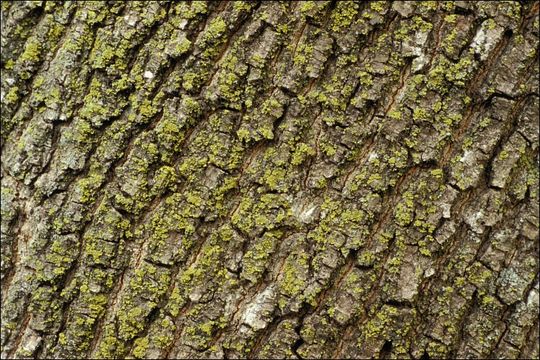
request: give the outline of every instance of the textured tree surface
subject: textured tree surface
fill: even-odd
[[[86,2],[21,1],[1,3],[2,129],[1,358],[538,358],[539,142],[539,2],[530,2],[181,2]]]

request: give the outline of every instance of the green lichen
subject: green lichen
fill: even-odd
[[[16,86],[12,86],[9,91],[5,96],[4,101],[6,105],[11,105],[16,103],[19,98],[19,88]]]
[[[265,269],[268,261],[275,250],[277,241],[281,236],[281,232],[277,231],[270,232],[267,232],[251,246],[242,259],[242,264],[243,268],[241,276],[254,283],[258,281]]]
[[[18,61],[23,62],[33,63],[39,61],[42,50],[42,45],[37,38],[32,38],[26,42],[23,52],[18,60]]]
[[[305,273],[307,269],[309,259],[308,255],[304,253],[301,253],[294,257],[289,257],[284,266],[283,273],[283,277],[282,281],[280,285],[284,293],[289,296],[293,297],[299,295],[306,285],[306,281],[302,277],[302,273]]]
[[[80,203],[89,203],[95,200],[97,191],[100,187],[105,179],[104,175],[97,173],[91,173],[87,176],[79,180],[76,185],[76,191],[79,195]]]
[[[336,7],[331,15],[331,23],[330,27],[334,32],[338,32],[342,30],[350,27],[354,19],[358,12],[359,5],[354,2],[338,2]],[[374,6],[378,7],[378,4]]]
[[[227,29],[227,25],[225,21],[219,15],[211,20],[204,33],[202,37],[201,44],[203,46],[214,43],[219,39],[220,39]]]
[[[144,358],[145,355],[149,344],[149,340],[147,336],[143,338],[139,338],[135,340],[134,345],[133,352],[132,352],[134,357],[138,359]]]
[[[307,157],[315,155],[315,151],[312,147],[305,143],[299,143],[296,147],[295,151],[293,152],[291,160],[291,164],[295,166],[302,164],[307,158]]]
[[[367,340],[379,337],[384,337],[390,330],[390,326],[394,320],[393,318],[399,313],[395,307],[387,305],[383,305],[383,307],[378,311],[374,315],[365,325],[363,329],[363,338]]]
[[[405,227],[409,225],[413,221],[414,205],[414,195],[411,191],[406,191],[403,195],[403,200],[397,205],[395,209],[394,216],[398,225]]]

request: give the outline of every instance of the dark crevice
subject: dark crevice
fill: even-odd
[[[412,308],[413,306],[413,304],[409,301],[403,300],[405,301],[401,301],[393,299],[389,299],[384,302],[384,303],[393,307],[401,309],[406,308]]]
[[[299,359],[303,359],[303,358],[298,352],[299,348],[304,344],[304,340],[300,337],[299,339],[294,342],[291,348],[292,353]]]
[[[379,359],[387,359],[391,358],[391,355],[393,346],[392,341],[388,340],[386,340],[383,345],[379,352]]]

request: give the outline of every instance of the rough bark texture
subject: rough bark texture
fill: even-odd
[[[2,2],[2,194],[2,264],[2,358],[442,358],[538,358],[539,138],[538,2],[220,2],[19,2]]]

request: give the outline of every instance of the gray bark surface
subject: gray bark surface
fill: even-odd
[[[1,3],[1,142],[1,358],[415,358],[539,358],[539,255],[539,64],[539,2],[391,1],[361,2],[246,2],[15,1]]]

